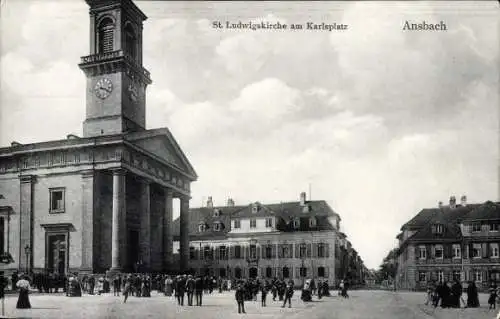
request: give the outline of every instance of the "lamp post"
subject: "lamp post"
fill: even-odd
[[[26,260],[26,274],[30,274],[29,273],[30,268],[29,270],[30,265],[29,256],[31,253],[31,249],[29,245],[26,245],[24,249],[25,250]]]

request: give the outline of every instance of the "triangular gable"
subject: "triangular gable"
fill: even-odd
[[[192,166],[169,131],[166,129],[157,129],[153,130],[148,130],[140,132],[130,133],[126,138],[134,145],[156,156],[178,168],[190,176],[195,180],[197,176]]]

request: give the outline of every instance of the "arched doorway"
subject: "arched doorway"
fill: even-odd
[[[252,278],[256,278],[258,274],[258,269],[255,267],[253,267],[249,269],[249,277]]]
[[[283,267],[282,271],[283,275],[283,279],[284,277],[285,279],[290,277],[289,270],[289,268],[287,267]]]

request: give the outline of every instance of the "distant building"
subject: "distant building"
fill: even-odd
[[[189,267],[191,271],[201,274],[233,278],[252,277],[293,279],[298,286],[302,284],[302,279],[313,277],[328,281],[331,286],[337,284],[338,276],[336,256],[338,255],[340,218],[325,201],[307,201],[305,192],[300,194],[300,201],[283,203],[263,204],[256,202],[241,206],[235,206],[234,201],[229,200],[226,206],[214,206],[210,197],[205,208],[190,208],[190,254]],[[174,223],[174,242],[178,237],[177,231],[178,219]]]
[[[451,197],[448,205],[439,204],[437,208],[428,208],[421,211],[413,218],[401,227],[401,232],[397,237],[399,241],[399,262],[396,282],[399,288],[406,289],[425,289],[430,282],[437,281],[451,281],[457,279],[463,282],[474,281],[480,289],[487,287],[491,281],[500,282],[500,260],[499,253],[500,235],[499,231],[500,219],[500,204],[489,201],[482,204],[468,204],[466,197],[462,196],[460,204],[457,204],[455,197]]]

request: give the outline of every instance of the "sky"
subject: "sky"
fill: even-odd
[[[229,196],[238,204],[298,201],[300,192],[305,191],[310,199],[327,201],[341,217],[341,227],[369,268],[377,268],[390,249],[395,247],[400,226],[425,207],[437,207],[439,201],[447,202],[450,196],[467,196],[469,202],[499,200],[498,174],[499,162],[499,19],[497,2],[315,2],[311,3],[297,2],[160,2],[136,1],[148,18],[144,24],[144,66],[150,71],[153,82],[147,89],[147,128],[169,127],[200,177],[192,186],[191,207],[199,207],[212,195],[215,205],[223,205]],[[24,143],[62,139],[70,132],[81,136],[85,110],[85,76],[77,66],[81,56],[89,55],[89,24],[88,7],[84,1],[53,1],[3,0],[1,5],[0,146],[8,146],[12,140]],[[308,22],[347,24],[349,29],[342,31],[263,31],[216,29],[211,26],[214,21],[240,22],[263,21],[300,24]],[[447,32],[401,31],[405,20],[416,22],[447,23]]]

